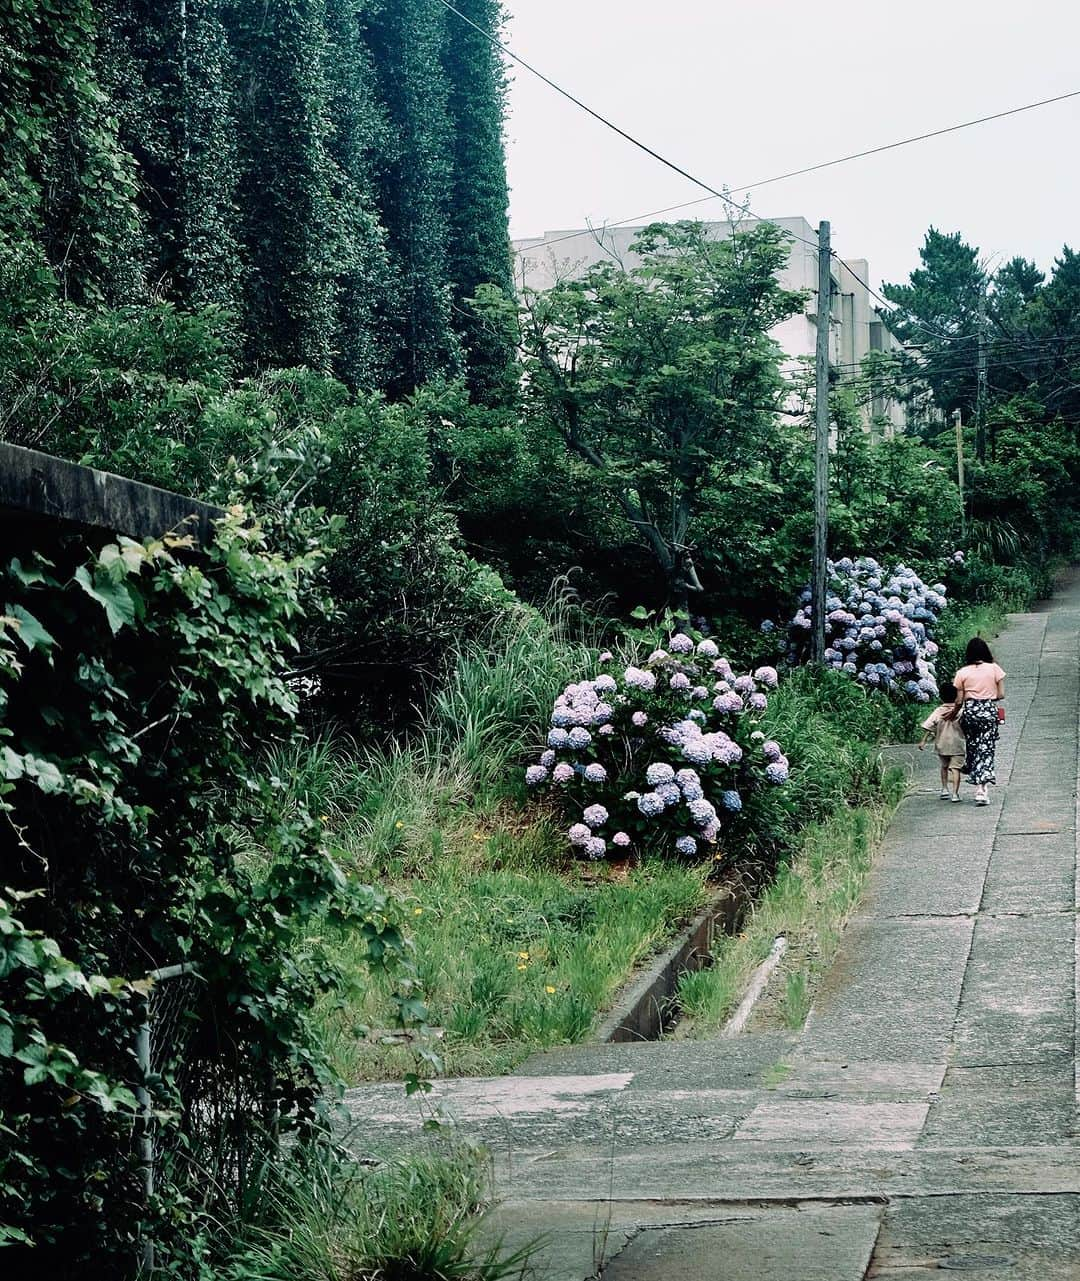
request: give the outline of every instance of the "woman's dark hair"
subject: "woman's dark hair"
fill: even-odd
[[[946,681],[941,683],[939,693],[942,703],[953,703],[956,701],[958,694],[956,687],[950,682]]]
[[[977,636],[968,641],[965,653],[965,661],[969,664],[983,662],[991,663],[995,660],[985,640]]]

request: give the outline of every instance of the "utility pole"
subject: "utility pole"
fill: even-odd
[[[976,457],[979,463],[985,462],[986,449],[987,358],[986,335],[986,290],[984,284],[980,289],[978,313],[978,355],[976,409]]]
[[[960,530],[962,540],[965,536],[965,491],[963,430],[962,415],[959,407],[954,410],[954,416],[957,462],[957,479],[960,501]]]
[[[829,222],[821,221],[818,230],[818,283],[816,329],[816,395],[813,562],[811,586],[812,633],[811,638],[811,660],[817,663],[824,662],[825,632],[826,569],[828,534],[829,363],[829,348],[831,305],[831,259]]]

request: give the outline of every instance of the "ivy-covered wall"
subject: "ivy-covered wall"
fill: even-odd
[[[230,312],[242,369],[305,365],[338,375],[354,386],[404,394],[434,376],[460,373],[468,361],[476,391],[502,384],[508,352],[461,304],[483,283],[506,284],[510,271],[502,140],[503,72],[493,46],[435,0],[189,0],[181,6],[143,0],[0,1],[0,246],[10,258],[55,272],[65,300],[113,304],[163,300]],[[462,10],[491,30],[501,21],[497,0],[468,0]]]

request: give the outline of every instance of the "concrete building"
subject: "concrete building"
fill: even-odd
[[[631,269],[640,260],[630,247],[643,226],[623,226],[548,232],[544,236],[513,241],[517,287],[543,291],[561,279],[575,278],[600,261],[616,261]],[[863,282],[870,278],[866,259],[834,260],[832,264],[833,291],[831,300],[830,359],[842,378],[851,377],[869,351],[898,351],[901,345],[874,309],[874,299]],[[813,363],[816,348],[817,232],[803,217],[771,219],[792,236],[789,259],[778,280],[784,288],[810,292],[805,314],[790,317],[771,332],[787,357],[782,368],[787,377],[805,380],[808,360]],[[862,411],[865,425],[880,424],[888,436],[904,428],[906,420],[902,404],[878,395]],[[732,222],[705,223],[708,236],[718,239],[732,235]],[[749,227],[757,220],[749,219],[740,226]]]

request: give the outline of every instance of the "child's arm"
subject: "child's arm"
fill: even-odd
[[[924,731],[921,741],[918,744],[918,750],[922,751],[932,736],[932,731]]]

